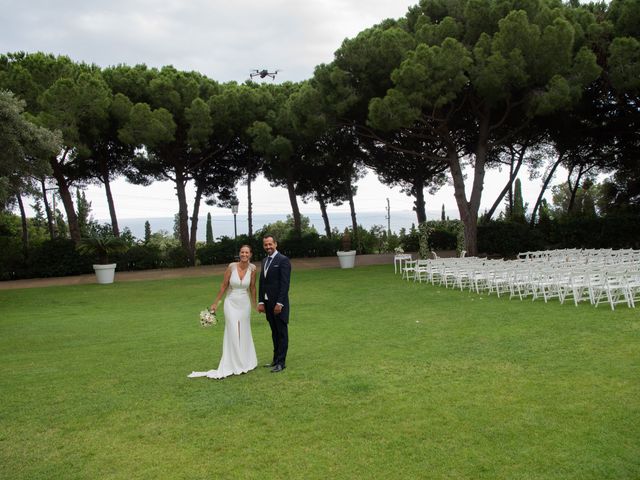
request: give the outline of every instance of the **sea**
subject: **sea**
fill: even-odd
[[[413,225],[417,225],[417,218],[415,212],[406,210],[397,212],[391,211],[387,220],[387,212],[368,212],[356,213],[356,218],[359,225],[368,230],[375,225],[381,226],[386,230],[389,225],[392,232],[397,233],[403,228],[409,230]],[[153,217],[151,218],[127,218],[119,219],[120,230],[127,226],[134,236],[140,239],[144,238],[144,222],[149,221],[152,233],[162,230],[171,234],[174,228],[174,217]],[[234,238],[234,218],[232,214],[226,214],[216,215],[212,214],[212,224],[213,234],[216,239],[224,236]],[[288,213],[280,214],[253,214],[253,228],[254,232],[266,225],[279,221],[286,221]],[[351,217],[349,212],[329,212],[329,222],[332,229],[337,228],[340,232],[351,225]],[[319,234],[324,234],[324,225],[321,213],[301,213],[308,218]],[[246,215],[237,215],[235,221],[238,235],[248,234],[248,220]],[[206,226],[207,216],[206,212],[198,219],[197,240],[202,241],[206,240]],[[427,211],[427,220],[439,220],[441,216],[441,211]],[[458,211],[446,211],[445,215],[452,219],[459,218]]]

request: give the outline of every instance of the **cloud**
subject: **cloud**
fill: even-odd
[[[370,1],[365,3],[352,0],[322,0],[307,2],[288,0],[238,0],[234,2],[215,0],[150,1],[144,0],[97,2],[76,0],[19,2],[5,0],[0,3],[6,18],[12,19],[4,25],[2,37],[5,51],[39,51],[70,56],[74,60],[106,66],[124,63],[130,65],[144,63],[155,68],[170,64],[181,70],[196,70],[218,81],[244,81],[252,68],[282,69],[281,80],[298,81],[310,77],[316,64],[332,61],[334,52],[345,38],[354,36],[360,31],[386,18],[403,16],[411,2]]]

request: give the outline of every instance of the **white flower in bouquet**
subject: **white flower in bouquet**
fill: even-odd
[[[399,246],[395,248],[394,251],[396,254],[400,254],[404,253],[403,247]]]
[[[208,309],[200,312],[200,323],[202,327],[208,327],[213,325],[217,325],[217,319],[215,313]]]

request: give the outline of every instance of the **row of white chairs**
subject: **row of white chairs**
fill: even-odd
[[[640,251],[631,251],[625,255],[600,254],[597,261],[594,255],[590,255],[591,261],[585,262],[583,257],[578,256],[574,258],[565,255],[562,262],[548,259],[560,256],[529,256],[510,261],[488,259],[475,257],[421,260],[406,260],[402,268],[402,278],[416,282],[424,282],[481,293],[495,294],[500,297],[508,294],[510,299],[516,297],[522,300],[530,296],[534,300],[542,298],[545,302],[556,297],[562,303],[572,298],[575,305],[586,300],[596,306],[605,301],[614,309],[617,304],[626,303],[628,307],[635,308],[636,301],[640,300]]]

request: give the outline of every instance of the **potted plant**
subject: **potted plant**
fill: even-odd
[[[92,265],[96,274],[97,283],[102,284],[114,283],[116,263],[110,263],[109,256],[113,254],[123,252],[127,250],[127,245],[122,239],[112,236],[94,236],[90,237],[82,238],[77,248],[80,253],[95,258],[97,263]]]
[[[340,267],[344,269],[349,268],[354,268],[355,262],[356,250],[352,250],[351,243],[351,236],[347,228],[345,230],[342,237],[342,250],[337,251],[337,255],[340,263]]]

